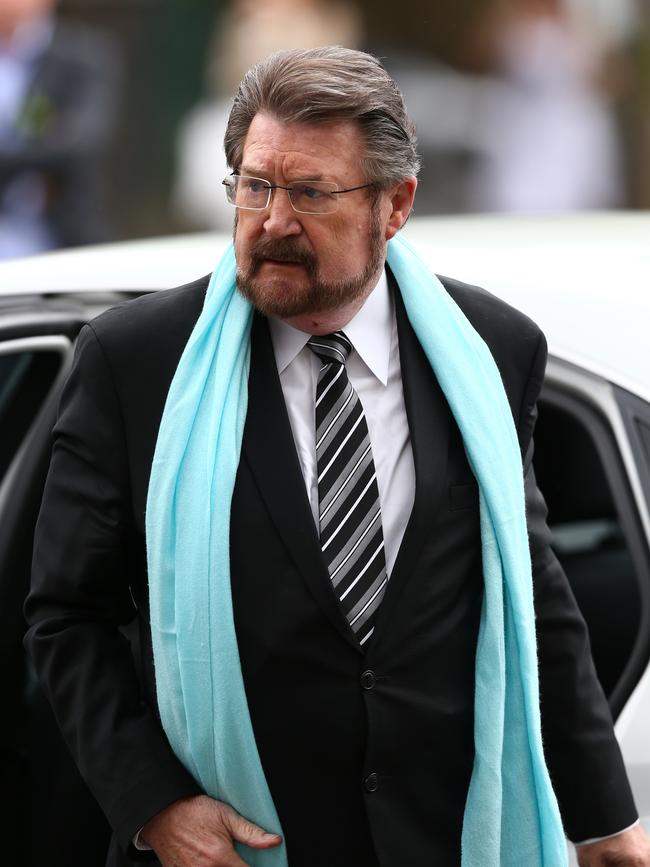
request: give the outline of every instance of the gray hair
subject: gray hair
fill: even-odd
[[[266,112],[284,123],[323,123],[336,120],[351,120],[357,122],[366,145],[362,163],[366,181],[382,188],[418,173],[420,165],[416,147],[415,128],[407,114],[402,95],[395,81],[390,77],[377,58],[367,53],[335,46],[306,50],[289,50],[277,52],[254,66],[244,77],[236,94],[225,133],[224,144],[228,165],[235,171],[241,165],[245,139],[255,114]]]

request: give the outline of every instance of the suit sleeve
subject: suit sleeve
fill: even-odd
[[[53,437],[52,458],[35,536],[31,591],[24,608],[29,627],[25,642],[44,690],[81,773],[109,819],[124,849],[146,821],[176,799],[200,793],[199,787],[175,757],[153,711],[142,699],[130,644],[119,629],[136,615],[130,588],[135,569],[144,570],[143,544],[131,521],[128,465],[120,409],[106,360],[92,328],[86,327],[80,335],[74,365],[63,393]]]
[[[619,747],[614,734],[613,723],[608,704],[597,677],[591,655],[587,628],[578,607],[565,574],[551,547],[551,534],[547,524],[547,508],[542,494],[537,486],[532,462],[533,448],[532,434],[537,416],[536,402],[542,384],[546,358],[546,346],[541,335],[522,409],[519,428],[524,434],[524,477],[538,639],[542,730],[546,760],[559,804],[567,837],[576,841],[613,834],[631,825],[638,817]]]

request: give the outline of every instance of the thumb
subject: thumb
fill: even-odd
[[[237,841],[253,848],[261,849],[270,848],[278,845],[283,841],[279,835],[267,832],[252,822],[242,816],[229,806],[224,805],[225,809],[224,822],[232,838]]]

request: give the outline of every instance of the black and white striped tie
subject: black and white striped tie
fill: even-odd
[[[315,418],[319,505],[320,541],[332,583],[349,623],[362,645],[370,638],[374,628],[374,617],[384,594],[387,578],[378,487],[367,424],[359,397],[349,381],[345,365],[352,345],[343,332],[339,331],[322,337],[312,337],[307,344],[323,363],[318,376]]]

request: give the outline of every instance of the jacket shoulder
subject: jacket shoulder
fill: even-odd
[[[532,342],[536,344],[540,337],[542,329],[527,315],[481,287],[443,276],[438,276],[444,287],[474,327],[488,344],[495,339],[506,337],[525,343]]]
[[[99,340],[106,349],[122,352],[128,352],[160,347],[169,349],[180,341],[184,346],[201,312],[209,280],[209,275],[172,289],[156,291],[119,304],[103,312],[89,323]]]
[[[534,424],[536,402],[543,383],[547,354],[547,346],[544,334],[535,322],[522,312],[482,288],[445,277],[440,277],[442,284],[487,345],[498,367],[518,430],[523,452],[527,447]]]
[[[93,332],[112,375],[116,388],[125,394],[147,393],[154,385],[165,393],[201,311],[209,279],[207,276],[191,283],[172,289],[159,291],[125,302],[107,310],[89,323],[88,328]]]
[[[522,374],[531,373],[541,365],[542,373],[545,365],[547,348],[545,336],[537,324],[525,314],[482,288],[446,277],[439,277],[444,287],[488,346],[499,368],[505,383],[521,378]]]

